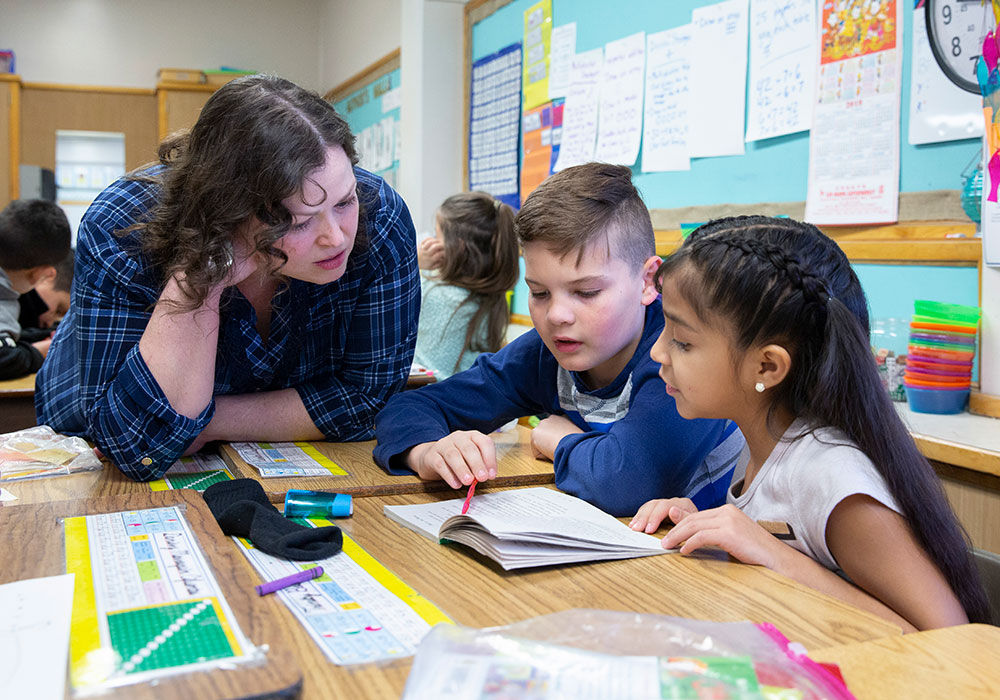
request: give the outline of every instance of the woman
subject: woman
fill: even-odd
[[[405,381],[412,360],[419,305],[419,282],[412,221],[403,201],[381,179],[358,168],[353,136],[346,122],[323,99],[281,78],[257,75],[232,81],[214,93],[189,133],[167,139],[159,149],[160,165],[117,181],[97,198],[80,224],[73,301],[36,382],[38,420],[60,432],[87,436],[129,477],[139,480],[157,479],[175,460],[213,440],[361,440],[371,438],[374,414]]]

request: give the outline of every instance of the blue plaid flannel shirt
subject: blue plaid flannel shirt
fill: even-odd
[[[414,227],[404,201],[380,178],[356,167],[359,198],[364,205],[367,244],[356,244],[342,279],[323,286],[292,279],[275,298],[269,338],[265,344],[257,333],[252,305],[232,287],[223,294],[215,382],[216,396],[295,387],[315,425],[331,440],[367,440],[373,436],[373,419],[391,394],[404,386],[413,357],[420,298]],[[140,481],[159,478],[182,454],[212,419],[214,400],[194,419],[174,412],[138,351],[138,344],[161,290],[159,278],[140,254],[137,233],[121,238],[113,233],[131,225],[152,206],[159,188],[152,184],[121,179],[104,191],[89,208],[79,227],[71,307],[58,330],[45,363],[37,375],[36,406],[38,421],[64,433],[88,437],[128,476]],[[177,352],[183,352],[184,338],[177,338]]]

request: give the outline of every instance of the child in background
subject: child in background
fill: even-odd
[[[51,329],[56,326],[69,309],[75,259],[75,250],[71,248],[67,256],[60,262],[54,266],[54,274],[45,277],[39,281],[35,288],[20,296],[20,311],[19,322],[22,328],[22,338],[26,340],[29,333],[37,333],[39,338],[51,336]]]
[[[497,352],[503,344],[509,318],[506,294],[516,284],[518,273],[518,248],[514,230],[514,213],[511,207],[483,192],[471,192],[451,196],[445,200],[436,213],[436,237],[424,239],[417,250],[420,268],[437,273],[422,278],[422,298],[414,362],[437,371],[441,379],[469,368],[481,352]]]
[[[739,217],[708,223],[667,260],[658,272],[666,326],[651,352],[679,412],[687,418],[729,418],[738,424],[748,443],[736,468],[725,506],[705,511],[682,499],[653,500],[641,507],[631,524],[634,529],[652,533],[667,516],[677,524],[663,540],[663,546],[689,553],[705,546],[719,547],[743,562],[763,566],[910,628],[922,629],[989,619],[988,607],[963,533],[948,505],[936,474],[916,447],[880,383],[868,342],[864,293],[842,252],[815,227],[786,219]]]
[[[51,338],[29,343],[21,339],[19,296],[33,289],[42,279],[55,276],[55,267],[70,251],[71,231],[67,218],[60,207],[54,203],[43,200],[17,200],[10,203],[0,214],[0,380],[17,378],[38,371],[47,353]]]
[[[40,315],[38,328],[51,328],[57,324],[68,311],[70,302],[75,260],[75,249],[71,248],[68,255],[55,266],[56,270],[55,276],[44,279],[37,285],[35,290],[48,306],[48,311]]]
[[[392,474],[416,474],[425,479],[444,479],[453,489],[497,476],[496,451],[489,433],[514,418],[549,413],[532,432],[531,443],[537,455],[553,461],[556,486],[617,516],[631,514],[650,497],[687,496],[706,508],[721,503],[743,441],[734,424],[720,420],[687,421],[679,416],[648,353],[664,324],[652,278],[659,264],[649,213],[636,190],[628,167],[592,163],[563,170],[542,183],[527,199],[514,221],[523,251],[533,329],[492,354],[481,355],[471,368],[441,382],[396,395],[376,417],[375,461]]]

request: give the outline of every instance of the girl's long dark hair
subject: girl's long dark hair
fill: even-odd
[[[165,168],[152,176],[142,170],[129,177],[161,184],[158,201],[141,221],[119,233],[141,232],[142,249],[154,267],[160,271],[163,281],[178,272],[184,273],[184,289],[191,308],[201,306],[212,287],[222,282],[232,261],[232,239],[241,226],[255,218],[266,226],[252,240],[256,252],[264,253],[273,261],[272,274],[288,259],[274,244],[289,231],[294,218],[281,201],[301,191],[305,178],[325,164],[328,148],[340,146],[354,166],[358,161],[354,137],[346,121],[321,97],[284,79],[268,75],[254,75],[237,79],[219,88],[205,104],[195,125],[190,130],[169,136],[159,147],[158,160]],[[364,201],[360,201],[358,227],[354,251],[366,247]]]
[[[436,216],[444,241],[444,261],[438,275],[442,282],[466,289],[471,293],[462,304],[477,303],[477,308],[467,326],[463,349],[453,371],[457,370],[464,352],[496,352],[502,347],[509,320],[509,310],[506,293],[516,284],[519,271],[517,240],[514,231],[514,213],[512,208],[484,192],[470,192],[451,196],[442,203]],[[485,321],[485,335],[480,329]]]
[[[792,220],[753,216],[721,219],[702,226],[659,268],[658,280],[670,277],[699,317],[709,322],[721,320],[735,329],[735,355],[771,342],[784,346],[792,356],[791,368],[785,380],[775,387],[771,411],[780,404],[815,428],[830,426],[842,430],[874,464],[892,493],[917,540],[942,572],[972,622],[990,622],[990,612],[965,533],[948,504],[941,483],[926,458],[921,455],[880,382],[869,343],[867,303],[860,284],[839,246],[813,226]]]

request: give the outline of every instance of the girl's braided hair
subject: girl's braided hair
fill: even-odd
[[[841,430],[876,465],[920,544],[943,573],[972,622],[989,622],[991,613],[971,555],[968,539],[950,508],[937,475],[915,445],[881,383],[869,343],[867,302],[859,281],[839,246],[814,226],[789,219],[750,216],[719,219],[698,228],[658,270],[657,283],[671,282],[701,320],[729,334],[734,340],[733,359],[735,365],[747,350],[774,343],[787,349],[792,363],[787,377],[770,391],[769,423],[779,405],[814,428],[831,427]]]

